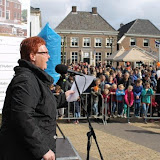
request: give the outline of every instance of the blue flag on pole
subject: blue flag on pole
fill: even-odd
[[[45,70],[48,74],[54,78],[54,84],[56,84],[60,77],[60,73],[59,75],[55,70],[55,67],[56,65],[61,63],[61,38],[49,25],[49,24],[48,22],[38,35],[40,37],[44,39],[46,43],[46,46],[49,52],[50,57],[47,63],[47,69]]]
[[[160,45],[160,41],[156,41],[155,39],[156,46],[157,44],[159,46]]]

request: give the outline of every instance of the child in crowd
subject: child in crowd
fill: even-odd
[[[50,89],[52,92],[53,94],[55,91],[55,86],[52,84],[51,83]]]
[[[93,111],[94,115],[98,115],[98,103],[99,97],[101,94],[101,90],[99,86],[101,81],[100,80],[98,77],[95,82],[95,86],[91,88],[91,93],[93,97]]]
[[[116,97],[118,104],[118,117],[122,117],[123,111],[123,106],[124,102],[123,104],[124,98],[125,93],[123,84],[119,84],[121,85],[118,85],[118,89],[116,91]]]
[[[113,79],[113,83],[117,84],[117,82],[116,73],[114,71],[112,74]]]
[[[63,91],[59,85],[56,85],[55,88],[55,96],[59,96]],[[58,117],[61,118],[63,117],[64,113],[64,108],[60,108],[59,110],[58,108]]]
[[[130,107],[133,105],[134,99],[134,95],[132,89],[133,91],[133,86],[129,85],[127,90],[125,92],[125,98],[124,96],[125,101],[124,108],[124,118],[126,118],[126,113],[128,118],[129,118],[130,111]]]
[[[112,115],[114,117],[115,117],[116,105],[117,101],[116,100],[116,95],[117,85],[115,84],[113,84],[110,91],[111,99]]]
[[[105,109],[103,110],[108,111],[108,116],[110,116],[110,112],[111,114],[109,105],[110,99],[110,93],[109,89],[104,89],[104,91],[102,95],[103,95],[104,103],[104,105]]]
[[[156,96],[155,95],[156,92],[155,91],[153,92],[154,94],[152,97],[151,105],[152,109],[152,116],[153,118],[153,114],[156,112],[156,108],[158,107],[158,104],[155,100]]]
[[[150,83],[146,82],[142,91],[142,95],[141,93],[142,97],[142,114],[144,118],[144,116],[147,117],[147,115],[150,103],[151,103],[151,95],[153,95],[153,90],[150,86]],[[145,118],[145,123],[147,123],[146,120]]]
[[[110,75],[107,83],[105,84],[109,84],[111,87],[113,83],[113,77],[114,76]]]
[[[75,112],[75,117],[78,118],[80,117],[80,103],[79,105],[80,98],[78,98],[77,101],[74,102]],[[78,124],[79,122],[77,118],[75,121],[75,124]]]
[[[109,89],[110,91],[111,86],[109,84],[105,84],[104,89]]]
[[[138,117],[140,116],[140,110],[141,96],[142,91],[143,87],[142,84],[142,80],[138,79],[137,79],[135,83],[135,87],[134,85],[133,90],[135,102],[134,105],[135,103],[135,116]]]

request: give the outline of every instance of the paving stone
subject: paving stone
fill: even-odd
[[[99,124],[94,124],[96,134],[98,143],[102,153],[104,160],[132,160],[150,160],[154,159],[155,160],[159,160],[160,158],[160,152],[158,152],[147,147],[130,141],[124,138],[121,138],[117,136],[113,135],[112,135],[106,131],[105,130],[106,126],[101,125],[100,127],[104,128],[102,129],[104,130],[100,130],[99,127],[95,127]],[[81,125],[81,123],[77,125],[73,124],[59,123],[60,128],[61,128],[65,135],[66,136],[70,139],[73,145],[77,151],[80,155],[83,154],[83,158],[85,159],[85,155],[87,155],[87,149],[86,151],[87,142],[87,138],[86,134],[89,130],[88,128],[88,124],[82,123]],[[89,159],[100,159],[100,157],[94,140],[92,137],[92,144],[90,154],[91,158]],[[146,131],[152,131],[157,124],[154,126],[147,124],[148,128],[147,127]],[[136,126],[140,127],[144,129],[144,124],[139,124],[138,122],[138,126],[137,124],[133,124],[133,127]],[[125,127],[126,127],[127,130],[128,125],[128,123]],[[132,127],[132,123],[129,128]],[[59,132],[58,135],[60,134]],[[151,130],[150,129],[151,126]]]

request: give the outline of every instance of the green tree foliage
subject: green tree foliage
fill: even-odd
[[[23,9],[25,10],[22,10],[22,21],[27,21],[27,9]]]

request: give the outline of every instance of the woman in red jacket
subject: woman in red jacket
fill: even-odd
[[[125,95],[124,100],[125,98],[124,111],[124,116],[126,119],[126,114],[127,112],[127,116],[129,119],[130,108],[133,104],[134,100],[134,95],[132,89],[133,91],[133,86],[129,85],[127,90],[125,91]]]

